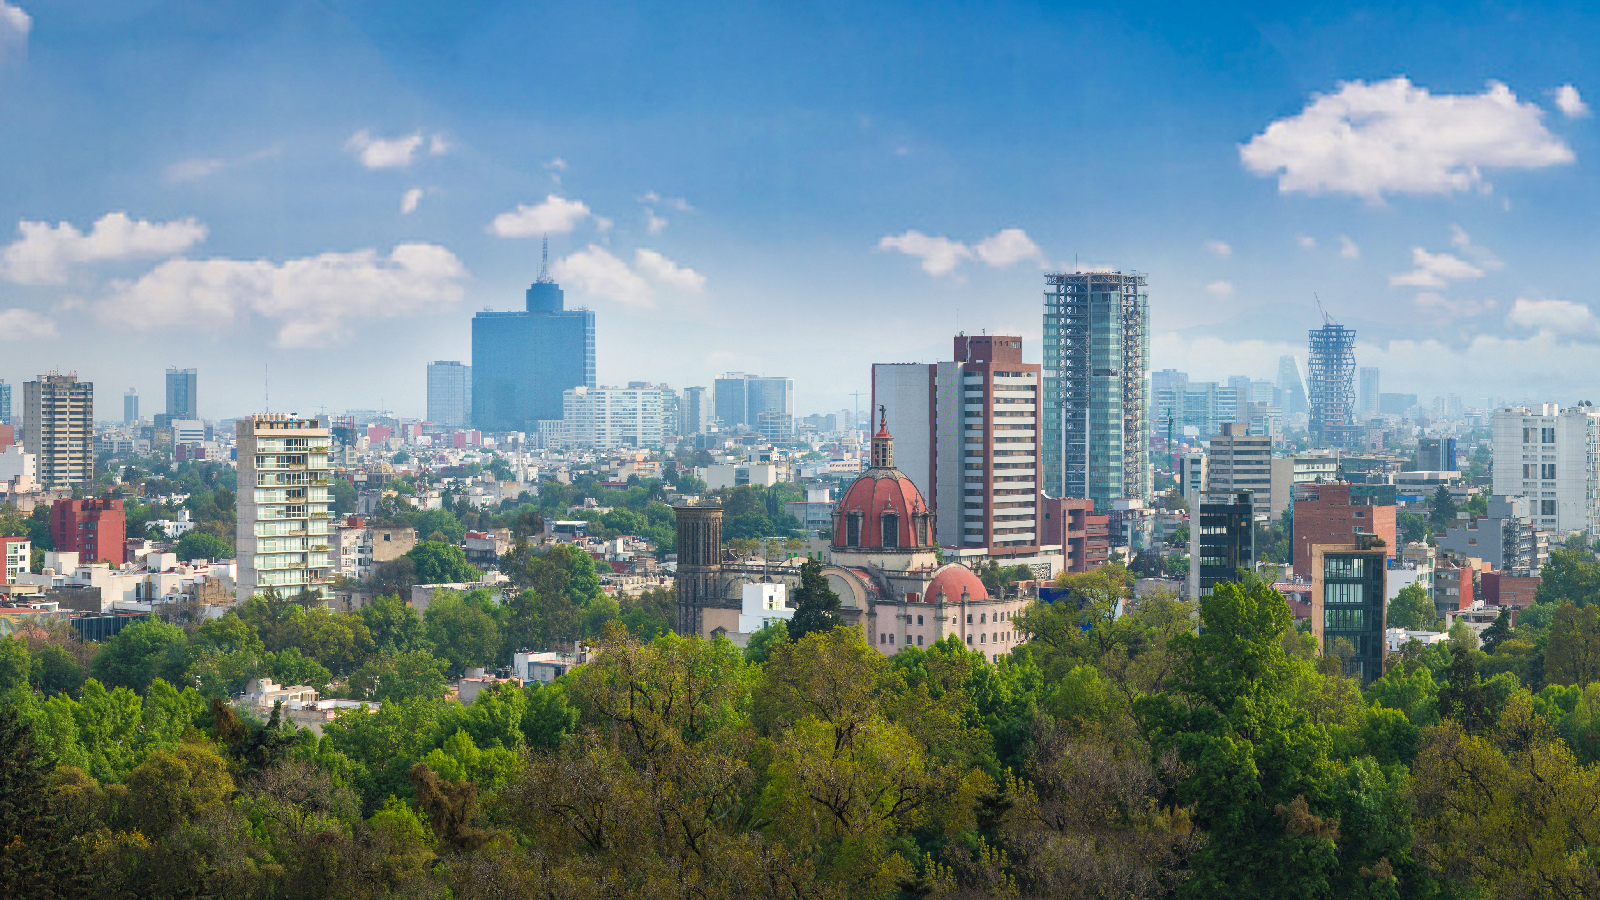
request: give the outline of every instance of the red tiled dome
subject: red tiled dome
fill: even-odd
[[[943,602],[980,601],[988,599],[987,590],[977,575],[963,565],[952,563],[943,566],[936,570],[925,591],[924,598],[927,602],[940,602],[940,591],[944,593]],[[964,589],[967,593],[967,597],[963,598],[962,593]]]
[[[838,549],[902,549],[934,546],[933,516],[916,485],[892,464],[892,439],[887,431],[886,422],[880,421],[880,428],[873,440],[873,465],[852,483],[834,509],[834,531],[833,546]]]

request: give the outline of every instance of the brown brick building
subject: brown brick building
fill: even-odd
[[[126,562],[125,519],[122,499],[65,500],[55,501],[51,509],[51,537],[57,552],[77,552],[81,563],[107,561],[118,567]]]
[[[1343,483],[1298,485],[1293,509],[1293,566],[1296,574],[1308,574],[1311,563],[1310,548],[1314,545],[1356,545],[1359,535],[1372,535],[1383,541],[1388,558],[1392,560],[1396,552],[1396,508],[1391,501],[1358,492],[1352,496],[1352,485]]]
[[[1075,498],[1053,498],[1043,497],[1042,501],[1042,544],[1060,544],[1064,553],[1063,571],[1076,573],[1086,572],[1108,561],[1110,552],[1109,541],[1109,515],[1094,515],[1092,500]]]

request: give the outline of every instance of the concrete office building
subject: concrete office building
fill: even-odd
[[[486,432],[536,432],[540,421],[562,419],[564,391],[576,387],[596,388],[595,314],[587,310],[565,310],[563,291],[549,277],[547,265],[526,292],[525,311],[479,312],[472,319],[471,418],[473,427]]]
[[[1208,595],[1217,584],[1237,580],[1239,569],[1254,569],[1254,499],[1250,491],[1207,491],[1199,492],[1192,507],[1189,540],[1190,563],[1188,581],[1189,597],[1197,599]]]
[[[13,584],[18,577],[31,573],[31,539],[25,536],[0,536],[0,585]]]
[[[431,362],[427,368],[427,398],[426,413],[428,421],[437,426],[452,428],[465,427],[471,423],[472,397],[472,367],[457,361],[441,361]]]
[[[1480,558],[1495,570],[1514,576],[1534,576],[1541,572],[1549,554],[1548,534],[1534,528],[1532,510],[1538,499],[1493,495],[1488,500],[1486,516],[1474,519],[1465,525],[1450,527],[1436,541],[1438,549],[1448,551],[1462,558]]]
[[[1357,411],[1361,417],[1365,418],[1378,415],[1380,410],[1380,370],[1375,367],[1360,367],[1359,373]]]
[[[946,547],[987,548],[992,557],[1025,557],[1037,555],[1041,546],[1038,478],[1039,438],[1036,424],[1041,366],[1023,363],[1021,337],[1008,335],[955,336],[953,360],[931,364],[876,364],[873,368],[873,405],[884,409],[897,434],[899,467],[926,496],[937,515],[937,542]]]
[[[1583,532],[1590,542],[1600,537],[1600,410],[1585,403],[1563,409],[1554,404],[1496,409],[1493,418],[1492,494],[1528,497],[1532,502],[1529,512],[1536,529],[1564,533]]]
[[[596,388],[575,387],[563,392],[562,440],[565,446],[599,449],[612,449],[626,447],[642,448],[661,445],[663,439],[660,390],[651,387],[627,388],[606,387]]]
[[[128,426],[138,425],[139,420],[139,397],[137,389],[130,388],[124,395],[123,425]]]
[[[329,555],[331,497],[329,459],[331,432],[313,419],[293,419],[281,414],[259,414],[236,422],[238,477],[236,539],[239,601],[269,588],[288,598],[306,591],[328,597],[332,581]]]
[[[166,373],[166,405],[165,412],[169,421],[178,419],[189,420],[198,419],[197,394],[197,369],[187,369],[167,368]]]
[[[1345,675],[1360,678],[1363,686],[1381,676],[1385,648],[1386,549],[1316,544],[1309,548],[1312,588],[1312,632],[1322,654],[1331,654],[1339,650],[1338,640],[1347,641],[1352,652],[1345,661]]]
[[[1149,457],[1149,302],[1145,275],[1133,272],[1047,273],[1043,325],[1044,345],[1041,460],[1042,488],[1047,495],[1094,499],[1097,511],[1109,511],[1117,500],[1151,501],[1152,475]]]
[[[747,385],[749,376],[742,373],[728,373],[713,382],[715,416],[724,429],[732,430],[749,424],[747,417]]]
[[[708,429],[711,417],[710,398],[706,388],[702,386],[684,388],[679,402],[679,426],[678,433],[685,436],[705,433]]]
[[[24,451],[36,455],[39,483],[48,489],[92,482],[94,478],[93,415],[93,383],[79,381],[74,373],[63,375],[53,373],[24,384]]]
[[[1255,496],[1254,506],[1261,511],[1273,507],[1272,453],[1270,437],[1249,435],[1247,425],[1231,421],[1222,425],[1221,433],[1211,437],[1206,455],[1207,467],[1205,484],[1207,492],[1229,492],[1248,491]]]

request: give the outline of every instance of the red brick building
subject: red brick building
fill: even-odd
[[[1495,571],[1482,572],[1479,579],[1482,597],[1486,603],[1520,609],[1529,607],[1534,603],[1536,592],[1541,581],[1540,576],[1511,576]]]
[[[1067,572],[1086,572],[1108,561],[1110,553],[1109,538],[1109,516],[1093,514],[1093,500],[1074,498],[1054,498],[1042,497],[1042,544],[1060,544],[1064,555],[1063,569]]]
[[[78,552],[80,563],[106,561],[120,567],[126,560],[124,503],[119,499],[93,499],[89,500],[59,500],[51,507],[51,534],[56,552]]]
[[[1373,535],[1384,541],[1388,559],[1394,560],[1396,552],[1396,508],[1392,503],[1384,504],[1369,496],[1352,496],[1351,485],[1343,483],[1297,485],[1293,512],[1293,568],[1297,575],[1309,573],[1311,545],[1356,545],[1359,535]]]

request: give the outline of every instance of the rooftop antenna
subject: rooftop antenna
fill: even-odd
[[[549,274],[548,261],[548,235],[546,232],[543,237],[543,242],[541,268],[537,279],[537,283],[546,284],[553,283]]]

